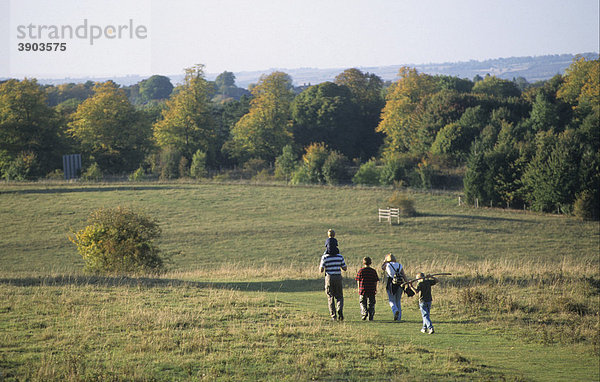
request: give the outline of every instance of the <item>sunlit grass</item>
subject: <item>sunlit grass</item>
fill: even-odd
[[[0,184],[0,368],[3,379],[32,380],[275,380],[530,380],[598,380],[600,281],[597,224],[560,216],[458,206],[455,194],[410,193],[419,215],[392,225],[377,222],[377,211],[394,191],[364,188],[290,187],[235,184],[145,184],[110,185],[46,184]],[[167,273],[159,276],[99,276],[82,274],[83,263],[66,235],[83,227],[91,210],[118,205],[137,207],[158,220],[163,230],[160,246],[172,256]],[[360,321],[354,276],[364,256],[372,256],[376,269],[387,252],[397,254],[410,276],[417,272],[450,272],[434,290],[433,318],[437,335],[422,336],[416,299],[403,298],[403,323],[393,324],[383,289],[379,291],[374,323]],[[346,322],[329,323],[322,277],[317,268],[327,229],[334,228],[350,269],[345,274]]]

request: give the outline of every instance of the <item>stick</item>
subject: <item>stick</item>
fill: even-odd
[[[451,275],[451,273],[437,273],[435,274],[427,275],[424,277],[411,280],[410,280],[406,282],[401,284],[402,287],[406,285],[419,280],[425,279],[432,276],[438,276],[447,275]]]

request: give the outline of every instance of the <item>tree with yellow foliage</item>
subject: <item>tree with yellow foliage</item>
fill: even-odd
[[[276,71],[268,75],[263,75],[256,86],[251,89],[252,97],[249,112],[242,117],[233,127],[231,133],[231,139],[225,144],[225,148],[231,156],[243,162],[251,158],[258,158],[268,161],[272,161],[281,153],[284,146],[292,143],[291,122],[291,102],[294,96],[292,89],[292,80],[288,74]]]
[[[211,89],[211,85],[204,77],[204,66],[199,64],[185,70],[184,84],[176,88],[162,113],[162,119],[154,124],[154,137],[159,147],[175,149],[182,153],[189,162],[197,150],[209,153],[214,152],[214,143],[216,139],[216,126],[211,115],[209,96]]]
[[[384,156],[392,155],[395,153],[411,151],[411,146],[417,143],[418,137],[418,131],[417,112],[419,104],[425,97],[430,95],[436,91],[436,83],[434,77],[424,74],[419,74],[415,68],[402,67],[399,71],[399,80],[392,85],[386,97],[386,104],[382,112],[382,119],[376,131],[385,134],[385,139]]]

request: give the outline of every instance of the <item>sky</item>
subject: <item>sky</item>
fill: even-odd
[[[252,71],[276,68],[341,68],[468,61],[517,56],[537,56],[551,54],[572,54],[599,51],[599,0],[336,0],[37,0],[0,0],[0,77],[25,77],[54,78],[87,76],[164,75],[182,74],[184,68],[203,63],[207,73]],[[40,51],[42,45],[52,51]]]

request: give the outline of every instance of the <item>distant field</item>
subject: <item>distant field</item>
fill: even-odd
[[[362,188],[301,187],[242,184],[35,184],[0,184],[0,379],[59,380],[119,379],[131,380],[212,380],[227,379],[256,380],[405,379],[424,380],[599,380],[600,265],[598,224],[555,215],[457,206],[457,194],[410,193],[419,214],[393,225],[377,222],[377,207],[384,207],[393,190]],[[92,209],[124,205],[141,209],[158,220],[164,232],[159,243],[164,252],[172,254],[168,273],[161,277],[131,278],[82,275],[83,264],[67,234],[83,227]],[[421,335],[416,299],[403,299],[404,323],[393,323],[382,290],[379,295],[375,323],[361,322],[353,278],[363,256],[371,256],[378,265],[387,251],[398,255],[410,275],[418,270],[452,272],[435,290],[432,317],[438,333],[432,336]],[[341,249],[351,269],[346,273],[346,322],[328,323],[326,301],[317,267],[328,227],[336,229]]]
[[[5,272],[78,272],[83,266],[73,244],[68,241],[68,234],[83,227],[91,211],[98,208],[125,205],[141,209],[158,220],[163,230],[160,245],[167,252],[180,251],[173,257],[172,270],[205,269],[233,261],[243,266],[272,265],[288,265],[315,266],[322,251],[327,229],[336,228],[341,249],[351,265],[359,265],[361,258],[367,255],[379,260],[388,252],[394,252],[408,266],[435,261],[454,261],[458,263],[488,260],[560,264],[564,259],[598,265],[598,223],[579,221],[568,217],[489,209],[477,209],[457,206],[457,195],[410,194],[415,199],[419,217],[403,219],[400,225],[377,223],[377,207],[384,207],[392,191],[379,189],[193,184],[27,185],[5,185],[0,186],[0,253],[0,261]]]

